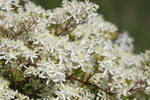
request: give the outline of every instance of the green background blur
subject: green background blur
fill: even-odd
[[[102,14],[107,21],[111,21],[113,23],[118,27],[120,32],[127,30],[130,34],[130,36],[134,38],[135,52],[139,53],[140,52],[144,52],[144,50],[149,49],[150,49],[150,0],[89,0],[99,5],[100,7],[98,11],[101,15]],[[46,9],[52,9],[60,6],[62,0],[30,0],[32,1]],[[81,0],[83,1],[85,0]]]

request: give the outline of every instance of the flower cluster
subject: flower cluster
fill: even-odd
[[[61,7],[53,10],[45,10],[42,8],[27,0],[0,0],[0,99],[5,100],[9,100],[13,99],[20,100],[38,99],[53,100],[126,100],[130,99],[141,100],[147,100],[150,96],[150,51],[146,51],[145,53],[137,54],[133,52],[134,48],[132,43],[133,39],[129,37],[127,32],[119,33],[117,27],[113,24],[104,20],[102,16],[96,13],[98,6],[88,1],[82,2],[74,0],[71,1],[63,0]]]

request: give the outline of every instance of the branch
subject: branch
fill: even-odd
[[[28,25],[28,26],[27,28],[24,22],[20,23],[21,25],[18,26],[24,25],[23,26],[22,28],[21,26],[21,30],[17,32],[13,33],[16,34],[12,37],[15,38],[25,32],[29,33],[28,32],[30,31],[38,24],[36,20],[38,19],[38,16],[35,20],[32,16],[32,23]]]
[[[145,87],[141,87],[141,84],[143,84],[143,81],[141,80],[139,81],[137,81],[132,88],[127,91],[130,92],[134,92],[140,89],[145,89]],[[140,88],[134,88],[139,84],[140,84]]]
[[[67,74],[65,74],[67,78],[68,79],[75,80],[73,81],[78,81],[80,83],[91,86],[97,89],[99,89],[103,91],[107,94],[110,95],[115,95],[119,93],[117,93],[108,91],[94,84],[89,83],[85,81],[83,81],[72,76]]]
[[[89,76],[86,81],[87,83],[90,79],[95,73],[91,74],[89,74]]]

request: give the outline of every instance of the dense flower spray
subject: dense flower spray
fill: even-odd
[[[71,1],[63,0],[61,7],[53,10],[45,10],[38,6],[27,0],[0,0],[0,100],[27,100],[31,99],[52,100],[134,100],[148,100],[150,97],[150,51],[147,51],[138,55],[133,53],[134,48],[132,43],[133,39],[128,36],[127,31],[119,34],[116,26],[113,24],[104,20],[102,16],[96,13],[98,6],[88,1],[82,2],[74,0]]]

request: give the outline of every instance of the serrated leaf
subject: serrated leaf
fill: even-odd
[[[79,69],[74,70],[74,76],[78,77],[82,76],[84,72],[83,73],[82,68],[77,68]]]
[[[15,81],[19,81],[24,80],[24,77],[21,71],[17,70],[16,69],[13,73],[14,78],[15,76]]]
[[[4,62],[0,61],[0,65],[4,64],[2,63]]]

